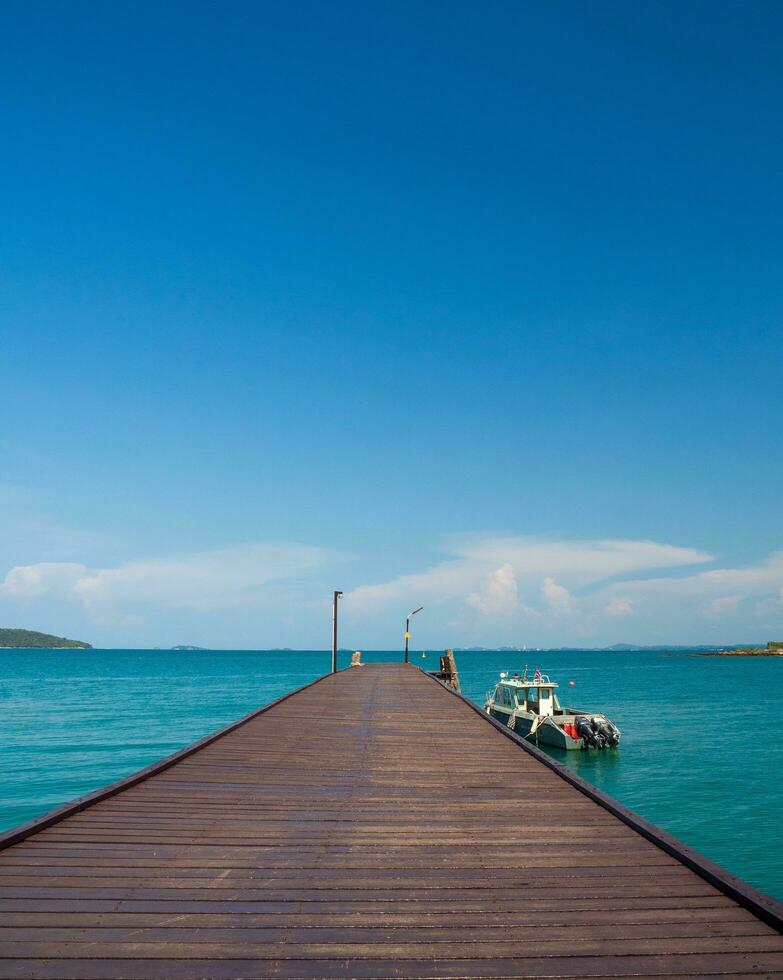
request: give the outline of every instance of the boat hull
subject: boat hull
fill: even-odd
[[[518,713],[514,715],[513,726],[509,725],[510,712],[492,704],[487,710],[490,715],[513,731],[521,737],[529,737],[530,741],[569,751],[581,750],[583,746],[582,738],[574,739],[552,722],[547,720],[539,726],[534,734],[530,735],[533,724],[537,717]]]

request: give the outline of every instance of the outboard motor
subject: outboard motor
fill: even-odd
[[[594,720],[583,715],[576,718],[575,725],[579,737],[582,738],[584,746],[603,748],[605,744],[605,738],[603,734],[597,730]]]
[[[620,733],[614,724],[607,719],[600,719],[593,722],[597,730],[603,737],[607,745],[611,747],[615,747],[619,744],[620,738]]]
[[[602,749],[609,747],[616,747],[620,740],[620,731],[608,719],[598,718],[583,715],[577,717],[575,724],[578,735],[582,738],[584,746]]]
[[[592,729],[588,719],[583,716],[577,716],[574,725],[578,735],[582,740],[585,746],[586,745],[592,744]]]

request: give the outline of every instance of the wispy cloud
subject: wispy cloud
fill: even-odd
[[[260,543],[171,558],[154,558],[126,563],[112,568],[90,569],[81,564],[49,562],[11,568],[0,587],[0,595],[17,599],[38,599],[45,596],[76,601],[89,608],[111,606],[148,606],[204,609],[255,601],[262,587],[274,582],[304,576],[325,565],[331,556],[325,549],[297,543]]]
[[[116,549],[127,546],[127,541],[116,534],[90,528],[75,526],[49,513],[42,507],[38,507],[27,491],[0,483],[0,561],[15,562],[33,560],[54,564],[62,562],[86,562],[98,560],[98,556],[104,558]]]
[[[689,571],[689,566],[704,565],[714,560],[710,554],[690,547],[644,540],[598,539],[577,540],[491,534],[450,538],[444,547],[449,557],[425,570],[356,588],[345,597],[354,617],[369,624],[410,605],[425,603],[431,619],[489,646],[501,635],[525,642],[616,642],[618,623],[633,622],[634,636],[639,642],[686,640],[729,642],[734,635],[746,640],[762,630],[783,629],[783,550],[746,567],[726,567]]]
[[[644,540],[622,539],[569,539],[555,540],[525,536],[489,536],[456,537],[453,545],[455,552],[466,559],[493,562],[502,559],[511,563],[517,576],[535,577],[548,576],[566,582],[571,589],[620,575],[658,568],[670,568],[708,562],[713,556],[696,549]]]
[[[601,643],[629,639],[640,642],[692,640],[696,642],[742,640],[783,628],[783,550],[744,567],[693,568],[714,561],[710,555],[695,548],[645,540],[595,539],[554,539],[509,535],[452,536],[444,543],[444,559],[415,572],[345,590],[342,624],[358,645],[389,643],[401,615],[421,604],[428,610],[417,624],[417,635],[432,645],[471,643]],[[3,614],[23,622],[35,610],[35,621],[81,623],[130,639],[143,622],[156,641],[163,623],[180,634],[194,628],[194,615],[223,640],[228,622],[239,639],[272,634],[286,645],[328,642],[330,582],[323,582],[323,574],[348,557],[317,546],[295,542],[255,542],[227,548],[101,564],[87,560],[41,561],[11,566],[0,583]],[[633,626],[633,635],[617,636],[619,625]]]
[[[613,583],[606,588],[610,595],[623,595],[632,597],[635,605],[649,614],[676,616],[684,608],[699,616],[712,619],[725,618],[737,614],[745,601],[750,600],[758,604],[756,612],[762,615],[774,612],[776,600],[783,592],[783,551],[776,551],[760,562],[742,567],[725,567],[677,577],[665,576]]]
[[[777,629],[783,629],[783,585],[778,592],[756,603],[754,610],[755,615],[761,619],[765,627]]]
[[[0,593],[8,597],[23,599],[32,599],[48,596],[59,598],[66,598],[72,595],[75,587],[88,571],[87,567],[79,563],[61,562],[41,562],[33,565],[13,567],[7,574],[0,588]]]
[[[371,615],[385,608],[419,602],[442,604],[461,602],[485,615],[493,613],[507,615],[510,611],[565,613],[573,611],[576,591],[631,573],[639,573],[658,568],[673,568],[711,561],[711,555],[695,549],[647,541],[605,539],[587,540],[552,540],[523,536],[459,536],[450,540],[445,550],[454,556],[423,571],[396,577],[385,582],[358,586],[348,595],[356,611]]]
[[[713,599],[706,605],[705,610],[706,615],[714,616],[718,617],[732,615],[736,614],[739,605],[743,597],[740,595],[728,595]]]

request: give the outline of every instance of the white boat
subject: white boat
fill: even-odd
[[[522,737],[529,737],[539,743],[567,750],[615,748],[619,743],[621,734],[618,728],[601,713],[562,707],[555,692],[559,685],[538,670],[529,676],[526,667],[522,676],[502,672],[495,688],[486,695],[485,711]]]

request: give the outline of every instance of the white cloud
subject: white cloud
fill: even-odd
[[[739,603],[743,600],[743,595],[730,595],[712,599],[704,609],[705,615],[717,617],[736,614]]]
[[[407,611],[423,604],[428,612],[417,620],[417,634],[430,645],[563,644],[600,645],[627,638],[637,642],[742,642],[783,630],[783,550],[747,567],[691,568],[712,558],[697,549],[643,540],[543,538],[490,534],[448,538],[443,559],[408,574],[346,590],[341,625],[357,647],[390,643],[391,631]],[[183,555],[112,563],[76,554],[77,561],[18,562],[0,581],[3,615],[27,613],[35,602],[37,616],[65,623],[74,636],[81,627],[105,624],[104,638],[146,634],[154,644],[161,644],[160,629],[170,628],[173,642],[199,642],[203,634],[192,635],[195,619],[223,643],[230,634],[241,647],[260,642],[259,637],[288,646],[329,643],[330,607],[331,583],[320,581],[320,573],[345,556],[305,544],[267,542]],[[614,630],[631,617],[635,635],[618,637]],[[56,610],[46,610],[46,602],[58,603]]]
[[[487,574],[490,569],[485,566],[472,566],[468,568],[465,563],[454,561],[442,563],[419,573],[404,575],[383,583],[359,586],[346,595],[346,599],[350,598],[352,607],[369,611],[386,606],[392,607],[400,603],[405,605],[412,601],[419,602],[442,602],[454,599],[464,599],[469,591],[479,589],[482,575]]]
[[[783,587],[782,585],[776,596],[765,599],[765,605],[776,606],[783,609]]]
[[[87,572],[87,567],[79,563],[57,562],[42,562],[33,565],[13,567],[7,574],[0,588],[0,594],[13,598],[32,599],[48,595],[60,598],[71,596],[74,587]]]
[[[783,583],[783,551],[777,551],[759,563],[741,568],[720,568],[685,576],[631,580],[609,586],[608,591],[631,593],[636,601],[651,605],[687,603],[726,599],[736,603],[748,597],[767,597],[771,594],[779,592]]]
[[[486,613],[488,600],[485,595],[489,578],[507,566],[506,579],[513,577],[516,603],[525,594],[531,601],[540,593],[542,579],[551,578],[556,587],[550,600],[545,592],[546,608],[552,612],[562,612],[573,607],[573,599],[556,590],[563,588],[569,593],[630,572],[638,573],[654,568],[674,567],[709,561],[711,556],[698,550],[653,542],[609,539],[558,541],[525,536],[457,536],[449,540],[447,550],[454,556],[420,572],[399,576],[385,582],[357,587],[346,596],[355,610],[369,616],[385,608],[393,609],[413,603],[443,604],[460,602]],[[537,611],[529,601],[521,610],[534,615]],[[500,606],[506,613],[509,604],[505,602]],[[496,583],[495,588],[502,589],[502,583]]]
[[[632,601],[628,597],[622,596],[618,596],[609,600],[604,609],[607,616],[614,617],[621,617],[631,615],[635,612]]]
[[[486,577],[479,592],[470,594],[467,598],[467,603],[486,615],[509,615],[516,611],[518,604],[517,586],[513,568],[510,563],[505,563]]]
[[[783,586],[776,595],[765,599],[757,603],[754,610],[756,616],[767,621],[762,624],[765,628],[778,630],[783,628]]]
[[[346,594],[353,615],[375,621],[404,607],[425,604],[429,610],[428,623],[442,623],[484,645],[491,645],[502,633],[505,642],[616,642],[611,625],[631,616],[636,626],[638,642],[703,642],[713,637],[719,642],[729,642],[725,624],[740,628],[736,616],[745,608],[749,622],[743,628],[743,640],[755,629],[765,629],[783,618],[783,551],[752,565],[686,572],[689,566],[713,561],[710,555],[697,549],[643,540],[558,540],[491,534],[482,536],[455,536],[447,542],[448,557],[427,569],[356,589]],[[743,605],[748,598],[756,604]],[[658,568],[658,575],[646,577]]]
[[[573,607],[573,597],[567,588],[555,582],[553,578],[548,576],[544,580],[541,587],[541,591],[544,601],[551,612],[560,613],[570,614]]]
[[[689,637],[699,643],[713,637],[717,642],[747,641],[759,636],[762,630],[776,630],[783,627],[783,605],[781,601],[783,585],[783,551],[777,551],[757,563],[741,567],[726,567],[685,575],[658,576],[650,579],[631,579],[607,584],[596,592],[608,604],[623,597],[631,600],[638,619],[641,635]]]
[[[327,558],[327,552],[320,548],[294,543],[248,545],[175,558],[157,558],[126,563],[117,567],[88,570],[84,565],[72,563],[42,563],[11,568],[0,589],[3,595],[15,598],[73,598],[88,607],[108,605],[127,605],[174,606],[200,609],[254,601],[262,587],[272,582],[306,574],[322,566]]]
[[[485,562],[509,561],[518,577],[530,577],[540,579],[542,573],[568,583],[570,589],[619,575],[657,568],[675,567],[711,561],[711,555],[695,549],[642,540],[597,539],[553,540],[524,536],[506,536],[491,535],[480,537],[455,538],[453,549],[460,557]]]

